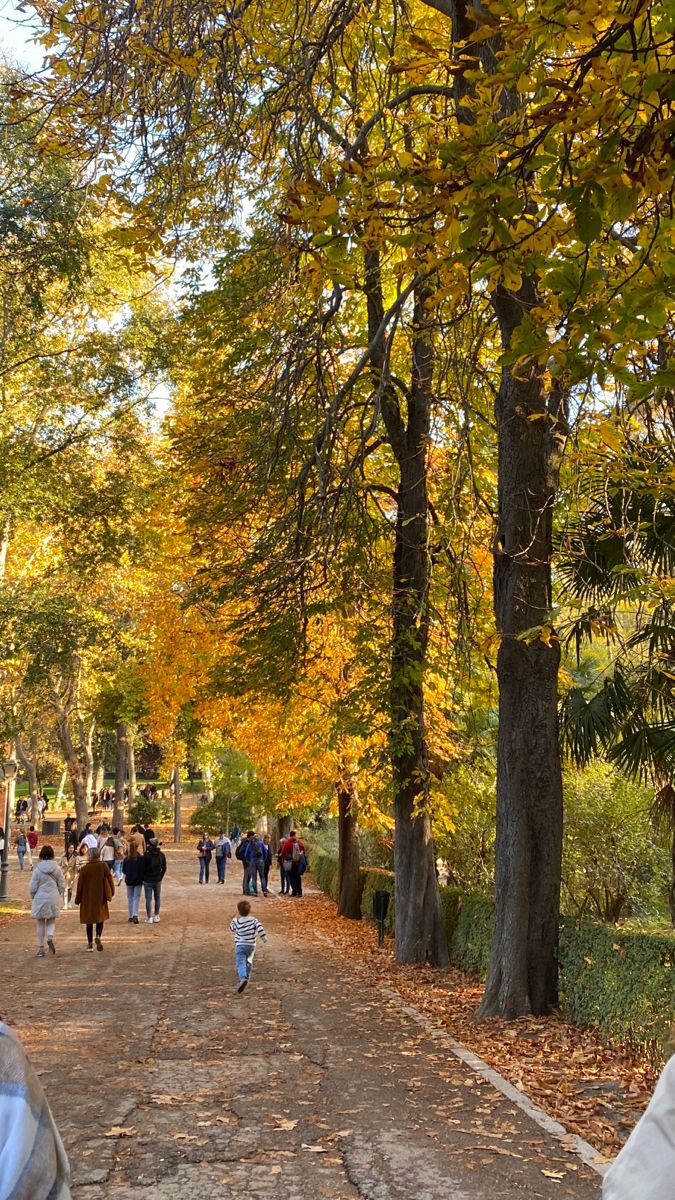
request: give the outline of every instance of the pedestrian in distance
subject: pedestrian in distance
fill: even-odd
[[[104,824],[101,828],[98,839],[98,846],[101,856],[101,861],[106,862],[112,873],[114,869],[114,860],[115,854],[114,839],[108,825]]]
[[[69,814],[64,821],[64,852],[66,852],[69,845],[73,845],[77,850],[78,842],[76,823],[76,818]]]
[[[263,863],[264,881],[264,891],[266,895],[269,890],[269,875],[272,863],[271,837],[269,833],[265,833],[262,839],[263,851],[264,859]]]
[[[17,836],[16,843],[16,848],[19,864],[19,868],[22,872],[24,869],[24,862],[28,849],[28,845],[26,835],[23,830],[20,830]]]
[[[87,943],[86,950],[93,951],[95,942],[97,950],[103,951],[102,938],[104,922],[109,919],[110,914],[108,906],[114,895],[115,887],[112,874],[107,864],[101,861],[99,848],[93,848],[89,853],[89,860],[82,867],[78,876],[75,903],[80,907],[80,923],[86,926]]]
[[[152,828],[150,824],[147,821],[143,823],[142,830],[146,845],[146,849],[152,839],[156,837],[155,831]]]
[[[128,838],[128,846],[135,844],[139,854],[143,855],[147,847],[142,824],[138,823],[132,827],[132,828]]]
[[[210,876],[210,865],[214,848],[214,843],[206,832],[203,832],[197,846],[197,850],[199,865],[199,884],[208,883]]]
[[[32,874],[29,886],[29,893],[32,898],[31,916],[36,920],[37,957],[45,957],[45,939],[51,955],[56,953],[54,940],[55,922],[61,908],[61,900],[65,893],[66,886],[64,877],[60,867],[54,860],[54,851],[51,845],[46,845],[41,848],[38,862]]]
[[[44,1092],[19,1040],[6,1024],[0,1021],[0,1198],[18,1200],[71,1200],[69,1163],[55,1124]]]
[[[66,887],[64,899],[64,910],[68,910],[73,908],[73,900],[76,884],[76,878],[81,861],[73,844],[69,843],[66,847],[66,849],[60,860],[60,867],[64,877]]]
[[[263,843],[256,835],[254,831],[248,831],[244,846],[245,877],[244,884],[244,894],[258,895],[258,877],[260,881],[263,895],[267,896],[267,886],[265,881],[264,864],[265,856]]]
[[[263,941],[267,941],[265,931],[262,925],[251,913],[251,906],[249,900],[240,900],[237,905],[238,915],[230,922],[230,929],[235,935],[235,952],[236,966],[239,982],[236,991],[241,994],[245,989],[250,979],[257,938],[258,934]]]
[[[37,848],[39,840],[34,825],[30,825],[28,833],[26,836],[28,845],[28,858],[31,869],[33,869],[33,855]]]
[[[222,829],[215,840],[215,854],[218,879],[218,884],[224,884],[226,876],[227,862],[232,858],[232,848],[230,840]]]
[[[138,914],[145,876],[146,866],[145,855],[139,853],[136,842],[129,842],[128,855],[123,861],[122,866],[127,891],[128,911],[128,923],[138,924]]]
[[[112,832],[112,836],[114,856],[112,868],[116,884],[122,882],[123,878],[123,863],[126,855],[127,847],[122,830],[118,827],[113,827]]]
[[[161,888],[162,882],[167,868],[166,857],[162,851],[160,840],[154,837],[150,841],[144,857],[145,871],[143,883],[145,895],[146,915],[146,923],[160,923]],[[154,915],[153,912],[153,900],[154,902]]]
[[[79,840],[78,848],[81,854],[84,847],[84,851],[91,859],[91,854],[93,850],[98,849],[98,837],[93,831],[90,822],[87,822]]]
[[[282,864],[292,896],[302,897],[302,875],[308,866],[303,843],[298,838],[295,830],[291,830],[289,836],[282,844],[280,848],[280,853]]]

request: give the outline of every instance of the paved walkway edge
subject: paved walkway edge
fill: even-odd
[[[564,1148],[576,1156],[599,1176],[604,1177],[610,1165],[597,1149],[578,1135],[570,1132],[562,1124],[539,1108],[527,1095],[519,1090],[482,1059],[459,1043],[416,1006],[406,1003],[402,995],[394,989],[379,984],[381,994],[398,1005],[399,1009],[422,1027],[436,1041],[442,1042],[453,1055],[473,1071],[481,1076],[547,1133],[563,1143]],[[316,930],[316,936],[329,943],[336,949],[340,948],[328,936]]]

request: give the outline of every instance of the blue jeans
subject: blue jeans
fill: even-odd
[[[255,945],[237,945],[235,948],[237,973],[240,981],[250,978],[253,959],[255,951]]]
[[[202,883],[205,879],[207,884],[209,881],[211,855],[199,858],[199,882]]]
[[[25,851],[17,851],[17,855],[18,857],[20,870],[23,871],[24,869],[24,863]]]
[[[258,875],[260,877],[261,889],[263,893],[267,893],[267,886],[264,873],[264,860],[256,860],[252,858],[246,861],[246,877],[247,885],[252,884],[253,894],[257,894]]]
[[[119,859],[114,861],[113,866],[113,871],[114,877],[117,882],[121,882],[123,879],[123,860]]]
[[[152,901],[154,896],[154,915],[159,915],[160,909],[161,885],[161,881],[145,881],[143,885],[145,894],[146,916],[149,918],[152,914]]]
[[[226,875],[227,859],[225,855],[220,856],[216,855],[216,864],[218,875],[218,882],[224,884]]]
[[[143,884],[137,884],[135,885],[127,885],[128,915],[130,917],[138,916],[139,907]]]

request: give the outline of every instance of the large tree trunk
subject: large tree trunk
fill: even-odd
[[[127,746],[128,789],[129,797],[129,806],[133,805],[135,801],[137,792],[137,780],[134,735],[134,731],[132,727],[127,727],[127,735],[128,739]]]
[[[213,785],[212,770],[210,765],[206,765],[202,769],[204,784],[204,788],[207,798],[207,802],[210,803],[214,800],[214,790]]]
[[[290,816],[277,817],[273,833],[272,842],[273,852],[276,853],[280,845],[289,835],[292,825]]]
[[[78,828],[81,832],[88,820],[88,807],[85,776],[78,756],[73,743],[69,722],[69,716],[66,706],[57,702],[54,706],[55,712],[57,737],[63,758],[65,762],[73,791]]]
[[[65,793],[65,788],[68,777],[68,771],[67,767],[61,773],[59,784],[58,783],[55,799],[55,803],[58,804],[63,800]]]
[[[105,776],[105,762],[101,759],[96,759],[94,767],[93,787],[94,793],[99,794],[103,787]]]
[[[113,825],[120,828],[124,822],[124,793],[128,760],[128,730],[126,722],[120,721],[116,726],[115,773],[115,793],[113,817]]]
[[[562,400],[554,393],[548,397],[539,370],[532,368],[527,379],[517,378],[505,365],[496,402],[499,449],[499,525],[495,541],[494,582],[496,624],[501,636],[497,667],[499,690],[499,730],[497,776],[496,920],[488,977],[479,1015],[517,1016],[526,1013],[543,1014],[557,1004],[557,963],[562,843],[562,785],[557,716],[557,685],[560,651],[557,639],[522,640],[524,631],[546,624],[551,608],[552,512],[556,489]],[[512,333],[536,299],[535,281],[526,278],[517,297],[499,289],[495,299],[504,349],[509,349]]]
[[[358,795],[355,781],[351,778],[343,779],[337,784],[338,814],[339,862],[338,915],[343,917],[357,920],[361,918],[361,898],[362,892],[358,835]]]
[[[182,789],[180,775],[180,763],[174,764],[173,777],[174,807],[174,841],[180,845],[182,838]]]
[[[424,680],[427,655],[429,590],[431,569],[428,539],[429,508],[427,489],[427,461],[430,433],[434,356],[425,307],[427,289],[420,283],[414,294],[412,375],[407,397],[407,421],[404,421],[396,392],[386,373],[387,354],[381,331],[384,311],[378,251],[366,251],[365,283],[371,360],[387,435],[399,469],[393,574],[390,755],[392,764],[395,826],[395,933],[397,962],[429,962],[444,966],[448,960],[446,935],[435,869],[435,858],[429,811],[429,767],[424,712]]]
[[[37,801],[38,785],[37,746],[37,740],[34,735],[30,740],[30,748],[25,747],[20,736],[17,736],[15,741],[16,755],[24,770],[27,779],[31,801],[31,823],[35,824],[38,819]]]
[[[77,721],[81,750],[81,757],[84,764],[83,772],[86,797],[88,804],[92,796],[94,781],[94,762],[93,743],[95,728],[95,721],[87,722],[78,712]]]

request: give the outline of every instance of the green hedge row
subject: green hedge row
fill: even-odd
[[[661,1063],[665,1059],[670,1029],[675,1023],[675,935],[656,936],[645,932],[623,932],[600,923],[563,918],[560,943],[561,998],[564,1011],[577,1024],[596,1028],[606,1037],[621,1042]],[[469,974],[483,979],[487,973],[494,920],[494,901],[481,895],[466,895],[450,887],[440,889],[451,962]],[[389,871],[365,868],[363,872],[362,916],[372,921],[374,891],[385,890],[391,897],[385,929],[392,934],[394,923],[394,875]],[[312,873],[320,888],[337,900],[338,863],[319,849],[312,852]]]

